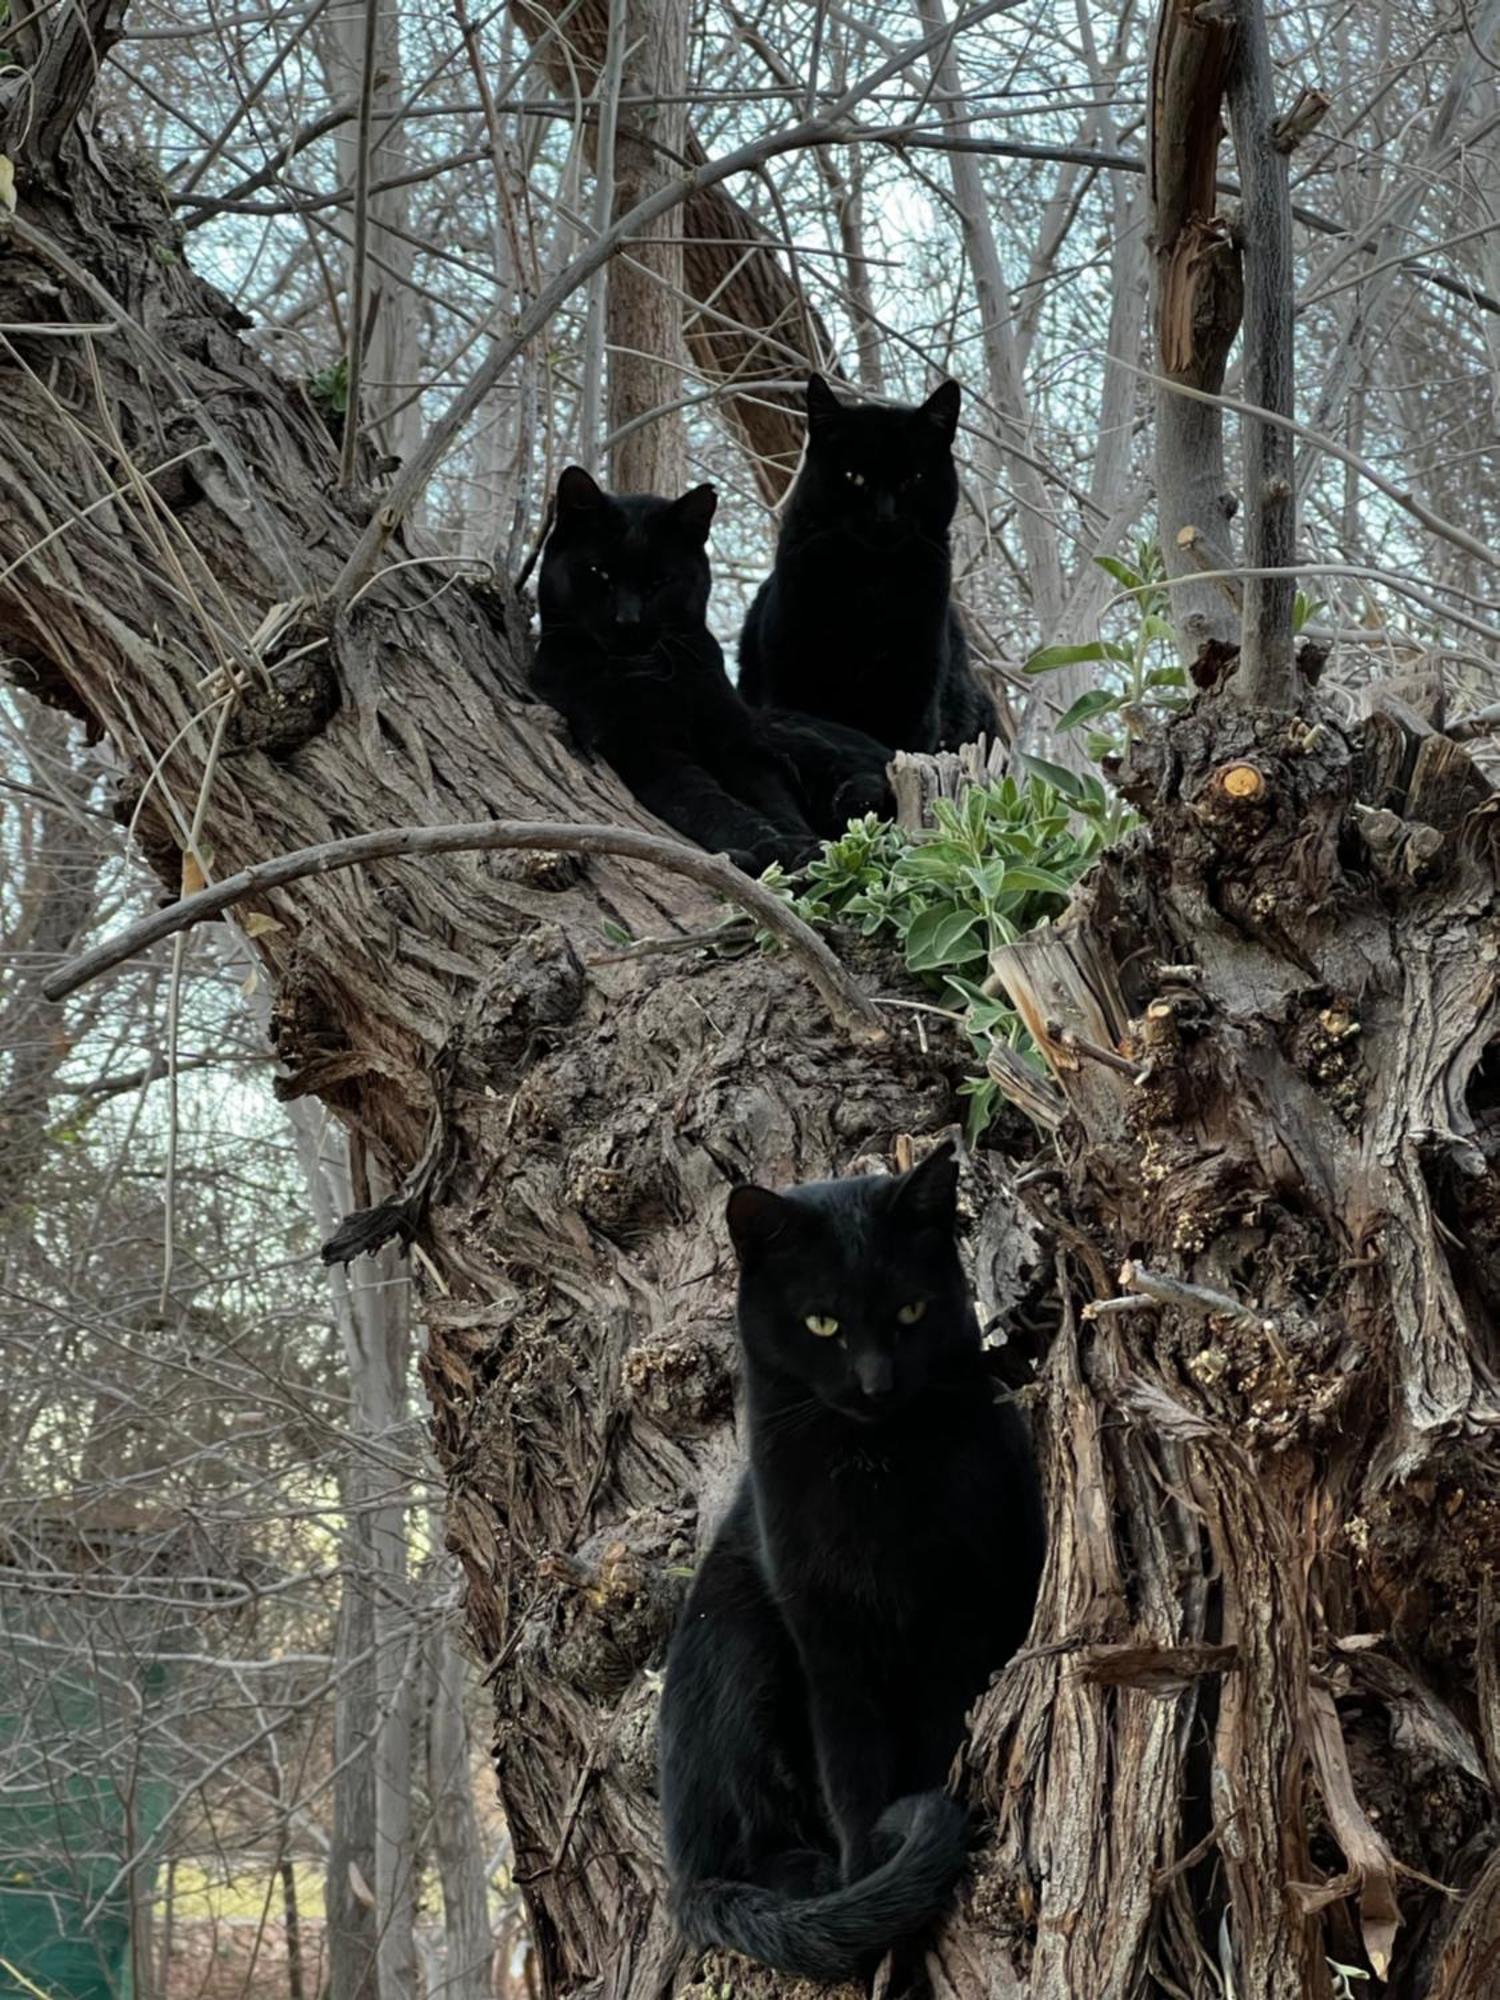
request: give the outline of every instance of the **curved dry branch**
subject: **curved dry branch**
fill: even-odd
[[[664,867],[738,902],[802,961],[834,1020],[858,1040],[883,1040],[885,1032],[877,1010],[822,939],[777,896],[724,858],[651,834],[617,826],[485,821],[447,825],[385,829],[301,849],[257,864],[157,910],[65,965],[43,984],[46,997],[56,1002],[150,946],[221,914],[241,900],[309,877],[375,860],[474,851],[519,850],[614,856]]]

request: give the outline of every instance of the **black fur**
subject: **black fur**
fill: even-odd
[[[840,743],[825,731],[811,737],[794,719],[756,715],[736,693],[705,619],[712,578],[705,546],[717,499],[712,486],[698,486],[674,502],[652,496],[609,496],[579,467],[562,473],[539,580],[541,634],[531,678],[536,693],[566,717],[581,748],[604,757],[644,806],[708,850],[724,850],[752,873],[775,861],[797,868],[817,851],[819,836],[839,834],[849,814],[883,807],[885,747],[848,732]]]
[[[943,1789],[970,1705],[1028,1627],[1044,1547],[1040,1500],[1025,1430],[1013,1409],[996,1401],[955,1245],[955,1164],[944,1148],[907,1175],[807,1185],[783,1195],[742,1187],[730,1198],[729,1223],[741,1265],[740,1310],[750,1457],[735,1499],[695,1579],[668,1657],[661,1730],[661,1791],[675,1911],[693,1943],[727,1945],[782,1971],[826,1979],[858,1971],[939,1912],[964,1861],[965,1815]],[[808,1318],[838,1322],[833,1334],[810,1331]],[[902,1307],[922,1309],[915,1324],[901,1323]]]
[[[849,408],[815,375],[808,384],[808,447],[783,516],[774,569],[755,597],[741,635],[739,688],[749,703],[791,706],[862,730],[895,749],[922,751],[953,747],[996,729],[994,705],[973,676],[962,624],[952,600],[949,531],[959,496],[952,451],[959,406],[958,384],[947,381],[918,408]]]

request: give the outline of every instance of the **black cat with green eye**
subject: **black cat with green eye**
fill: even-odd
[[[731,1194],[727,1219],[740,1265],[739,1309],[750,1454],[736,1497],[697,1574],[668,1660],[661,1731],[661,1791],[675,1911],[693,1943],[727,1945],[780,1970],[825,1980],[865,1969],[889,1944],[926,1924],[939,1910],[965,1857],[965,1815],[943,1788],[969,1705],[1026,1633],[1044,1549],[1040,1501],[1025,1428],[991,1377],[956,1247],[956,1163],[943,1146],[909,1173],[811,1184],[782,1193],[746,1186]]]

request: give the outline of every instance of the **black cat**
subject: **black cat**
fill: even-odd
[[[1013,1408],[997,1402],[955,1245],[955,1162],[945,1146],[906,1175],[811,1184],[780,1195],[746,1186],[731,1195],[727,1217],[741,1267],[739,1305],[750,1457],[735,1499],[694,1580],[667,1662],[660,1740],[661,1794],[675,1914],[693,1944],[729,1946],[784,1972],[829,1979],[858,1971],[939,1912],[965,1859],[965,1813],[943,1789],[972,1702],[1026,1634],[1045,1547],[1039,1493],[1025,1428]]]
[[[786,504],[773,572],[756,594],[741,634],[739,688],[749,703],[787,705],[861,730],[898,750],[921,751],[955,747],[997,727],[994,706],[970,670],[965,633],[952,599],[949,533],[959,494],[952,452],[961,391],[947,380],[918,408],[847,408],[816,375],[807,388],[808,432],[805,458]]]
[[[753,874],[775,861],[794,869],[818,851],[819,835],[837,836],[850,815],[887,809],[886,748],[852,732],[751,712],[728,679],[720,647],[705,623],[712,578],[705,545],[717,502],[714,487],[702,484],[675,501],[649,496],[608,496],[581,467],[562,473],[539,579],[541,634],[531,678],[536,693],[568,719],[581,748],[601,754],[641,803],[705,849],[724,850]]]

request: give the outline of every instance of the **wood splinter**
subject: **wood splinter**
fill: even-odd
[[[1278,152],[1289,154],[1315,129],[1331,108],[1331,100],[1316,88],[1304,86],[1288,111],[1276,120],[1272,128],[1272,144]]]
[[[1279,1335],[1275,1321],[1262,1315],[1242,1301],[1228,1294],[1175,1277],[1151,1271],[1128,1260],[1121,1267],[1119,1281],[1126,1294],[1134,1294],[1161,1305],[1172,1306],[1202,1317],[1223,1316],[1238,1326],[1260,1334],[1268,1341],[1278,1362],[1284,1370],[1290,1372],[1290,1357]]]
[[[1056,1021],[1048,1019],[1044,1031],[1049,1042],[1071,1054],[1087,1057],[1137,1082],[1144,1080],[1139,1065],[1122,1056],[1118,1052],[1079,1034]]]

